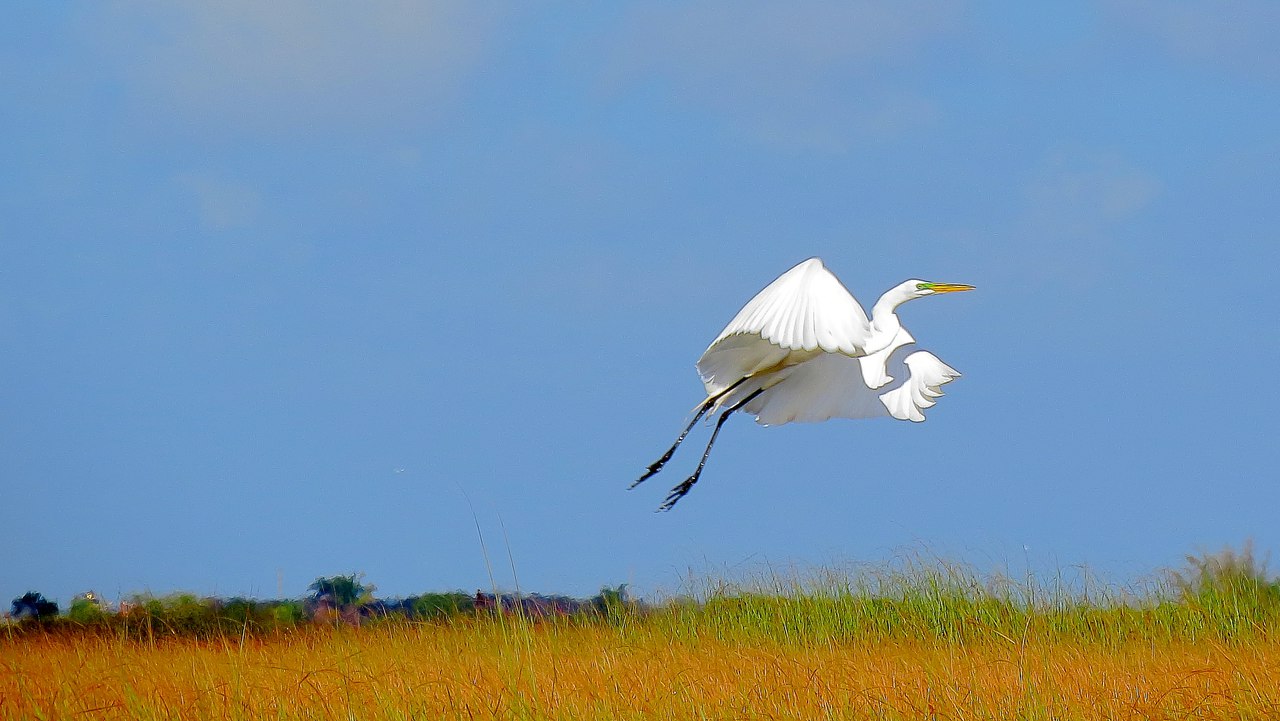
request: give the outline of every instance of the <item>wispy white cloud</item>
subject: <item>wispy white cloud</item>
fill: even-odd
[[[176,182],[193,195],[201,225],[208,230],[220,231],[249,225],[257,218],[261,205],[261,194],[246,184],[217,177],[204,173],[184,173],[175,178]]]
[[[1114,153],[1058,150],[1051,153],[1036,171],[1025,189],[1030,214],[1061,227],[1091,227],[1125,219],[1143,210],[1160,192],[1160,183],[1156,178]]]
[[[1003,261],[1014,260],[1030,280],[1051,276],[1081,285],[1091,285],[1114,263],[1118,244],[1128,235],[1121,229],[1125,223],[1141,217],[1158,198],[1164,187],[1159,178],[1118,153],[1089,148],[1074,147],[1053,149],[1031,171],[1023,187],[1023,207],[1013,226],[1015,242],[1004,249],[1009,255]]]
[[[929,98],[919,93],[873,90],[856,97],[836,97],[817,92],[800,95],[787,101],[734,111],[731,122],[740,135],[766,146],[811,150],[835,154],[845,153],[859,147],[886,143],[925,129],[937,122],[941,113]]]
[[[277,130],[302,130],[334,123],[395,123],[398,117],[420,118],[437,111],[486,51],[497,16],[487,3],[464,0],[383,0],[359,3],[338,2],[223,0],[218,2],[137,0],[102,5],[83,25],[126,87],[157,113],[179,114],[186,122]]]
[[[647,6],[629,20],[612,73],[618,83],[642,83],[657,77],[681,102],[723,114],[730,126],[746,137],[768,144],[840,152],[856,146],[881,142],[930,124],[938,113],[930,101],[919,93],[882,78],[881,74],[911,62],[926,44],[960,27],[960,4],[949,0],[907,0],[898,3],[801,1],[790,3],[739,2],[705,0],[689,4]]]
[[[1153,38],[1171,54],[1188,61],[1206,64],[1234,72],[1280,80],[1280,44],[1276,40],[1276,31],[1280,26],[1280,4],[1270,0],[1183,0],[1179,2],[1165,2],[1158,0],[1109,0],[1105,5],[1109,14],[1123,26],[1135,29]]]

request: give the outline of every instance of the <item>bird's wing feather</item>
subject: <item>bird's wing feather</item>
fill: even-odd
[[[920,422],[926,420],[923,411],[935,405],[937,398],[943,395],[941,386],[959,377],[960,373],[943,362],[929,351],[916,351],[906,356],[903,362],[910,374],[901,385],[881,394],[881,400],[892,416],[898,419]]]
[[[735,316],[705,351],[697,366],[708,392],[714,394],[750,374],[776,365],[792,353],[826,352],[854,356],[863,355],[870,332],[870,323],[864,310],[835,276],[824,267],[820,259],[812,257],[784,273],[753,297]]]
[[[714,343],[698,361],[697,368],[708,394],[713,395],[722,391],[741,379],[757,372],[779,366],[792,352],[769,342],[757,335],[733,335]]]
[[[834,418],[865,418],[888,417],[919,422],[925,420],[924,411],[933,406],[942,394],[940,387],[961,375],[929,352],[898,346],[887,360],[873,356],[853,358],[839,354],[823,354],[796,366],[785,369],[765,380],[734,390],[732,396],[743,397],[764,385],[764,391],[742,409],[763,425],[779,425],[791,422],[819,422]],[[896,380],[890,385],[872,390],[866,379],[872,375],[864,368],[865,363],[884,367]]]
[[[865,383],[861,366],[863,358],[853,358],[840,354],[823,354],[799,365],[781,371],[767,382],[777,381],[744,407],[744,412],[755,416],[758,423],[765,425],[779,425],[792,422],[819,422],[834,418],[868,418],[888,416],[887,410],[880,402],[876,394]],[[752,389],[743,389],[743,394]]]
[[[788,350],[809,350],[820,349],[854,356],[862,354],[870,329],[866,313],[840,281],[815,257],[799,264],[777,278],[749,301],[720,333],[715,342],[737,334],[758,335],[770,342]]]

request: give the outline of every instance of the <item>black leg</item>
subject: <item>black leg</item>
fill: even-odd
[[[658,509],[660,511],[670,510],[683,496],[687,494],[698,480],[721,428],[732,413],[742,408],[766,390],[762,388],[753,392],[726,410],[720,415],[703,455],[694,473],[683,482],[671,489],[668,496]]]
[[[650,465],[645,473],[628,487],[629,490],[637,486],[660,471],[669,460],[699,419],[722,397],[736,388],[748,378],[744,377],[714,396],[709,396],[699,407],[693,418],[678,437],[673,445],[656,461]]]

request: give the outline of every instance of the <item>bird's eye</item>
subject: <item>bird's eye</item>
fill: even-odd
[[[929,288],[932,284],[925,282],[921,282],[916,284],[916,290],[924,290]]]

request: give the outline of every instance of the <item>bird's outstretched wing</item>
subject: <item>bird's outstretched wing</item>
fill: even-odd
[[[783,371],[769,381],[774,382],[742,409],[763,425],[779,425],[791,422],[819,422],[834,418],[864,418],[887,417],[918,422],[925,420],[924,411],[932,407],[942,394],[940,387],[961,375],[928,351],[916,350],[909,343],[895,348],[887,359],[874,356],[854,358],[839,354],[825,354]],[[885,376],[893,379],[888,384],[873,389],[866,379],[876,375],[865,370],[862,365],[883,363]],[[747,383],[741,390],[735,389],[733,395],[746,395],[761,386]]]
[[[754,373],[777,366],[795,354],[795,360],[804,360],[823,353],[839,354],[849,357],[864,356],[866,342],[870,334],[870,324],[866,313],[851,294],[818,258],[810,258],[787,271],[762,290],[744,306],[706,350],[696,365],[709,394],[720,392],[741,379]]]
[[[930,352],[920,350],[906,356],[903,362],[908,370],[908,376],[902,384],[880,394],[880,399],[894,418],[922,423],[925,419],[923,411],[934,406],[938,397],[942,396],[941,386],[959,377],[960,373],[943,362]]]

